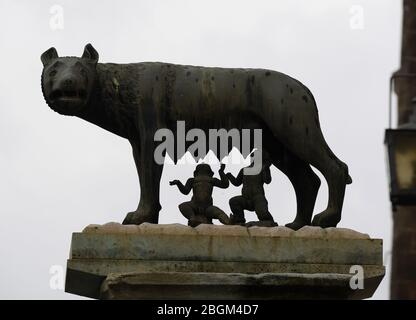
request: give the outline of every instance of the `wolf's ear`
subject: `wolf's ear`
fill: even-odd
[[[91,60],[96,63],[98,62],[99,56],[98,52],[97,52],[91,44],[87,44],[84,49],[84,51],[82,57],[82,58]]]
[[[41,56],[41,60],[44,66],[45,66],[50,63],[51,60],[57,58],[58,58],[58,54],[55,48],[53,47],[51,47],[51,48],[44,52]]]

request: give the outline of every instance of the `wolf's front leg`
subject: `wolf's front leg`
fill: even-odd
[[[133,154],[139,178],[140,186],[140,200],[137,210],[129,213],[127,215],[122,224],[134,224],[138,225],[145,222],[154,223],[158,223],[159,212],[161,208],[159,200],[159,196],[160,182],[163,168],[163,164],[156,163],[154,159],[154,146],[153,141],[147,141],[140,140],[136,141],[130,141],[133,150]]]

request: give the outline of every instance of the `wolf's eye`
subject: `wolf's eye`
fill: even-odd
[[[57,71],[56,70],[52,70],[49,74],[50,77],[52,77],[56,75]]]

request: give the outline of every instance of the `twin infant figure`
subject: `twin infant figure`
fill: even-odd
[[[188,179],[184,186],[179,180],[170,181],[170,185],[176,185],[182,194],[188,195],[192,190],[193,194],[191,201],[186,202],[179,204],[179,210],[188,220],[188,226],[195,227],[200,224],[212,224],[212,219],[218,219],[221,223],[226,225],[265,226],[277,226],[273,218],[268,209],[268,204],[264,190],[263,185],[271,183],[270,167],[271,163],[268,157],[264,157],[262,163],[262,170],[257,174],[245,175],[243,167],[236,177],[229,173],[224,173],[225,164],[221,164],[219,172],[220,179],[213,177],[214,173],[209,165],[204,163],[197,165],[194,173],[194,177]],[[221,209],[213,205],[212,193],[214,187],[228,188],[230,182],[235,186],[242,186],[242,191],[241,195],[230,198],[229,203],[232,213],[230,217]],[[259,221],[247,223],[244,214],[244,210],[255,211]],[[253,160],[250,166],[254,165]]]

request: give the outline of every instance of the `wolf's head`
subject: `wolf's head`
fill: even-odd
[[[86,44],[82,57],[59,57],[56,49],[52,47],[42,54],[41,59],[44,67],[42,74],[42,89],[45,100],[52,109],[61,114],[68,115],[77,115],[81,113],[88,103],[92,93],[97,76],[96,67],[99,56],[97,52],[91,44]]]

